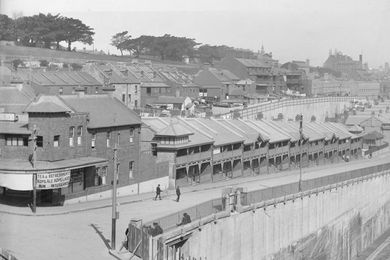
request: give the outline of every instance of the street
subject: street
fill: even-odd
[[[10,250],[18,259],[38,259],[42,260],[63,259],[114,259],[108,253],[111,235],[111,207],[102,208],[73,213],[48,216],[24,216],[4,213],[0,213],[0,247]],[[297,181],[299,170],[279,172],[278,174],[235,179],[223,182],[210,184],[203,184],[196,187],[196,192],[193,187],[183,188],[183,196],[179,203],[174,201],[175,195],[164,196],[162,201],[149,199],[119,206],[120,215],[117,225],[116,245],[118,249],[125,236],[124,232],[131,218],[141,218],[145,222],[167,215],[205,201],[221,197],[221,187],[234,185],[245,187],[250,191],[276,185]],[[333,174],[329,169],[347,169],[374,164],[379,161],[387,160],[388,152],[370,160],[363,160],[304,169],[304,178]],[[45,211],[45,208],[38,208],[38,213]]]

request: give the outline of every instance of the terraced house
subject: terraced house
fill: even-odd
[[[350,134],[345,126],[335,123],[326,123],[308,122],[303,124],[302,137],[299,132],[299,124],[295,122],[252,120],[205,119],[195,118],[166,118],[148,117],[141,120],[149,129],[148,134],[142,134],[142,141],[146,144],[144,149],[149,151],[158,160],[168,160],[170,165],[169,170],[170,186],[177,184],[183,185],[194,183],[216,181],[222,179],[248,175],[265,174],[298,167],[300,162],[303,166],[311,166],[343,160],[361,157],[362,136]]]

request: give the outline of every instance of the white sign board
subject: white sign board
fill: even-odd
[[[17,121],[17,116],[15,114],[11,113],[0,113],[0,121]]]
[[[62,170],[64,171],[38,173],[37,176],[36,188],[39,189],[54,189],[66,187],[69,185],[70,177],[70,170]]]

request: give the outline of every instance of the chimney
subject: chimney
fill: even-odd
[[[359,61],[361,65],[363,62],[363,57],[361,53],[359,56]]]

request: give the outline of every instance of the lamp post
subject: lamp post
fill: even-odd
[[[33,186],[33,200],[32,209],[33,213],[36,213],[36,198],[37,193],[36,189],[37,179],[36,165],[36,158],[37,140],[37,132],[36,125],[33,126],[33,131],[32,138],[31,138],[33,142],[33,153],[32,158],[33,178],[32,182]]]
[[[303,132],[303,116],[301,113],[300,118],[299,135],[299,146],[300,154],[299,171],[300,169],[299,174],[298,191],[301,192],[302,190],[302,150]]]
[[[111,249],[115,251],[116,245],[115,247],[116,241],[116,221],[118,217],[117,206],[117,190],[118,170],[117,155],[118,145],[116,142],[113,151],[114,149],[114,170],[113,181],[112,200],[112,225],[111,244]]]

